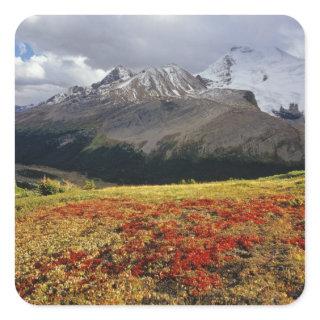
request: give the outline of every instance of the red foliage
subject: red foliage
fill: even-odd
[[[70,258],[62,257],[60,258],[59,258],[52,263],[53,266],[67,265],[73,262],[72,261]]]
[[[85,260],[82,264],[82,268],[85,269],[95,270],[101,263],[102,261],[102,259],[98,258],[92,258]]]
[[[205,293],[206,291],[212,287],[216,287],[220,285],[221,284],[221,280],[219,275],[215,274],[208,275],[204,270],[196,270],[195,275],[189,276],[187,276],[183,279],[183,283],[188,286],[192,288],[191,292],[193,295],[197,295]]]
[[[237,242],[240,246],[246,250],[250,250],[253,246],[253,245],[258,244],[262,242],[262,240],[260,237],[252,235],[242,235],[238,238]]]
[[[232,260],[236,254],[236,247],[249,251],[256,245],[263,244],[264,239],[258,236],[250,234],[244,234],[231,236],[233,229],[242,224],[248,225],[253,224],[258,226],[270,219],[269,215],[276,216],[291,215],[295,230],[303,230],[304,206],[297,203],[291,195],[282,196],[264,197],[241,201],[227,199],[219,200],[206,199],[186,200],[179,202],[165,202],[160,204],[148,205],[136,202],[132,200],[114,199],[97,200],[78,203],[52,209],[49,214],[44,212],[39,215],[38,219],[60,219],[72,216],[78,218],[94,219],[98,217],[107,221],[116,219],[118,224],[117,232],[121,235],[122,243],[116,250],[111,247],[101,248],[97,255],[92,257],[88,252],[69,250],[46,263],[36,261],[33,267],[44,274],[55,267],[64,266],[72,266],[80,270],[84,270],[89,274],[99,268],[103,272],[111,276],[118,275],[123,272],[131,270],[131,274],[135,277],[142,277],[149,276],[160,279],[173,279],[183,285],[188,287],[192,295],[199,295],[212,288],[220,285],[219,269],[224,261]],[[304,250],[304,240],[301,236],[283,239],[283,243],[300,246]],[[27,279],[17,289],[24,294],[33,290],[33,280]],[[87,281],[95,280],[89,277]],[[113,260],[114,255],[118,258]]]
[[[131,271],[132,275],[137,277],[141,276],[144,272],[144,264],[141,262],[138,263],[132,267]]]
[[[70,250],[69,252],[69,256],[72,263],[76,263],[76,262],[80,261],[86,257],[87,257],[87,253],[83,251],[74,251]]]
[[[305,247],[305,239],[301,237],[295,237],[291,238],[283,239],[282,242],[286,244],[296,245],[300,247],[302,249],[306,248]]]

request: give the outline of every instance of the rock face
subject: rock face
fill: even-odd
[[[63,168],[84,171],[90,174],[116,181],[143,182],[166,182],[189,176],[204,180],[223,178],[230,176],[257,176],[303,166],[304,158],[304,139],[302,131],[284,120],[272,116],[260,110],[254,95],[251,91],[220,88],[207,88],[212,85],[200,77],[196,77],[173,63],[159,68],[150,68],[135,74],[124,66],[119,66],[110,71],[105,78],[87,88],[73,87],[67,92],[56,95],[43,104],[26,112],[16,114],[16,153],[18,162],[46,164]]]
[[[302,112],[301,113],[297,104],[292,103],[288,106],[290,107],[287,109],[281,106],[279,110],[280,111],[274,110],[273,109],[273,113],[279,117],[283,119],[292,120],[296,120],[304,117],[303,113]]]
[[[134,76],[134,73],[129,69],[121,65],[117,66],[113,69],[108,72],[108,73],[100,82],[92,84],[91,86],[94,90],[102,86],[107,86],[113,83],[122,82]]]
[[[202,72],[201,71],[200,76],[211,81],[210,86],[215,87],[250,90],[254,93],[259,106],[261,110],[272,114],[272,110],[278,110],[282,106],[288,108],[291,103],[298,104],[300,110],[304,111],[304,59],[300,59],[289,54],[277,48],[266,48],[256,49],[243,46],[231,48],[228,52]]]

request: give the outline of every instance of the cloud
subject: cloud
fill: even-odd
[[[16,38],[31,43],[34,48],[51,52],[60,55],[80,55],[88,57],[88,64],[96,68],[106,69],[118,64],[125,64],[131,67],[143,67],[149,65],[159,65],[174,62],[187,68],[194,72],[199,72],[225,52],[231,46],[238,44],[249,44],[261,46],[273,45],[285,50],[290,46],[290,39],[284,39],[283,35],[281,30],[302,29],[296,21],[286,16],[40,16],[30,24],[29,18],[19,26]],[[292,40],[294,43],[296,34],[292,33]]]
[[[192,72],[196,73],[205,69],[234,45],[250,45],[256,47],[275,46],[296,55],[304,56],[303,48],[304,44],[303,31],[299,24],[291,18],[286,16],[34,16],[25,20],[19,27],[16,34],[16,40],[30,44],[36,55],[46,55],[49,61],[40,65],[45,71],[47,83],[65,87],[77,84],[82,84],[97,81],[98,76],[102,75],[102,71],[119,64],[127,65],[135,70],[153,65],[157,66],[174,62]]]
[[[15,104],[18,105],[27,105],[36,103],[47,100],[49,96],[50,97],[56,94],[57,93],[65,90],[65,88],[63,87],[58,86],[50,84],[46,84],[32,85],[27,84],[25,85],[17,85],[16,88],[16,99]]]
[[[40,57],[33,57],[29,60],[27,62],[23,61],[20,57],[15,58],[16,76],[16,82],[18,83],[21,81],[37,81],[43,79],[45,79],[45,71],[41,64],[41,59],[38,58]]]
[[[42,55],[32,56],[28,61],[23,61],[20,57],[16,57],[15,61],[16,73],[16,100],[20,103],[24,103],[22,99],[29,100],[25,103],[33,103],[39,101],[41,99],[50,97],[44,93],[55,94],[64,90],[70,86],[75,85],[85,86],[100,80],[105,76],[106,72],[101,69],[95,69],[87,64],[87,58],[82,56],[60,56],[48,52]],[[31,93],[29,99],[27,93]]]
[[[302,28],[297,22],[296,20],[291,19],[291,24],[282,25],[279,29],[279,35],[282,36],[282,41],[285,47],[286,47],[286,51],[293,55],[298,57],[300,58],[304,58],[305,53],[304,32]]]

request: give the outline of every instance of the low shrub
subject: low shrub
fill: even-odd
[[[51,195],[64,192],[66,189],[59,181],[44,177],[40,182],[38,186],[38,190],[41,195]]]
[[[95,181],[93,180],[86,180],[85,182],[84,189],[87,190],[92,190],[96,188]]]

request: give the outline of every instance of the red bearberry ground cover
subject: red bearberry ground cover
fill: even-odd
[[[302,293],[304,282],[304,203],[288,193],[266,197],[255,197],[241,200],[227,199],[189,199],[151,203],[128,199],[110,198],[77,202],[45,210],[40,210],[18,218],[16,224],[16,287],[22,298],[33,304],[281,304],[290,303]]]

